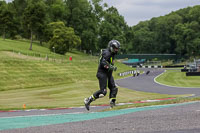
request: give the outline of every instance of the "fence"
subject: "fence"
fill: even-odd
[[[39,61],[46,61],[55,62],[59,62],[63,63],[68,61],[66,56],[61,57],[57,58],[55,58],[55,57],[52,53],[48,54],[42,54],[34,52],[27,52],[27,53],[19,51],[13,50],[12,52],[14,57],[19,56],[20,58],[27,59],[31,59]]]
[[[116,55],[116,58],[119,59],[126,59],[124,58],[133,59],[147,59],[145,60],[154,59],[161,59],[159,60],[168,59],[172,59],[177,60],[178,58],[179,57],[175,54],[124,54],[120,55]]]

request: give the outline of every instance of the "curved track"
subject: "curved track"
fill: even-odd
[[[200,88],[191,88],[173,87],[167,86],[159,84],[155,82],[154,83],[154,78],[161,74],[165,71],[164,69],[160,69],[154,70],[152,69],[148,75],[144,74],[138,75],[140,76],[133,77],[129,77],[124,79],[116,80],[116,82],[118,86],[134,90],[139,91],[148,92],[164,94],[176,95],[181,94],[193,94],[195,96],[200,96]]]

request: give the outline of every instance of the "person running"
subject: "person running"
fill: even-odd
[[[120,48],[120,42],[116,40],[112,40],[110,41],[109,41],[107,49],[101,51],[101,56],[99,60],[99,63],[97,73],[96,75],[99,81],[99,84],[100,90],[96,91],[94,94],[89,97],[84,99],[84,103],[87,110],[89,111],[90,103],[94,101],[99,98],[103,98],[107,93],[107,85],[110,91],[109,97],[110,99],[110,104],[111,108],[115,106],[117,91],[118,93],[118,89],[115,84],[114,79],[112,75],[112,72],[117,70],[117,67],[114,66],[114,60],[115,56]]]

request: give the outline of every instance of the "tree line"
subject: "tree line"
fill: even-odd
[[[172,12],[164,16],[162,16],[155,18],[149,19],[151,20],[141,22],[132,28],[133,33],[131,38],[130,39],[129,51],[131,51],[134,53],[161,53],[176,54],[183,58],[194,57],[199,56],[200,54],[200,13],[199,15],[200,9],[200,5],[196,5],[198,6],[184,8],[174,12]]]
[[[4,1],[0,1],[0,34],[5,38],[17,39],[24,38],[30,39],[30,51],[32,48],[32,39],[40,41],[40,45],[43,45],[43,42],[48,42],[50,50],[60,54],[64,54],[74,48],[81,50],[85,50],[89,53],[91,52],[96,53],[101,49],[107,47],[107,43],[112,39],[116,39],[122,43],[121,53],[163,53],[167,54],[174,53],[184,57],[197,56],[200,54],[199,47],[200,49],[200,16],[198,12],[200,12],[200,6],[188,7],[166,15],[150,19],[152,20],[143,21],[134,26],[128,26],[123,16],[119,14],[117,8],[109,6],[101,0],[14,0],[8,4]]]

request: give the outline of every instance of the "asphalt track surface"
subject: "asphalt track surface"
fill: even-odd
[[[127,109],[115,111],[97,112],[103,108],[101,107],[92,107],[90,112],[86,111],[83,107],[77,108],[58,110],[33,110],[29,111],[7,112],[0,113],[0,133],[200,133],[200,102],[192,102],[188,103],[176,104],[153,106],[146,107]],[[141,75],[137,77],[131,77],[121,80],[116,81],[118,85],[125,87],[123,83],[129,80],[127,88],[137,90],[136,82],[142,82],[143,89],[139,88],[138,92],[139,91],[145,91],[146,87],[148,87],[147,92],[156,92],[156,88],[151,90],[151,85],[155,85],[153,88],[157,86],[161,86],[157,93],[168,94],[192,94],[199,95],[197,87],[193,89],[189,88],[173,88],[178,90],[178,92],[174,91],[172,87],[168,87],[159,85],[153,82],[149,82],[149,80],[153,80],[156,76],[160,74],[163,70],[151,72],[149,75]],[[187,89],[191,89],[189,90],[193,93],[188,93]],[[143,82],[148,82],[152,84],[148,84]],[[139,80],[141,76],[143,80]],[[134,89],[132,86],[134,83]],[[145,83],[148,85],[145,87]],[[164,90],[167,89],[168,91]]]
[[[192,103],[188,103],[179,105],[180,104],[172,105],[156,106],[140,108],[133,108],[132,111],[128,110],[120,110],[122,114],[118,115],[111,115],[116,113],[113,112],[108,116],[105,114],[102,115],[106,117],[84,120],[80,120],[75,122],[65,122],[57,124],[45,124],[38,126],[29,126],[25,128],[13,128],[11,124],[10,128],[12,129],[0,130],[0,133],[200,133],[200,102],[196,102]],[[29,116],[25,112],[24,117],[28,118],[23,120],[23,122],[17,121],[17,117],[10,119],[10,124],[16,122],[16,125],[20,123],[25,126],[29,124],[34,120],[40,122],[42,121],[39,117]],[[92,116],[94,118],[103,114],[95,112],[86,113],[84,110],[82,114],[74,114],[75,116],[84,115],[88,115],[88,117],[92,114],[98,113]],[[61,120],[67,116],[61,113],[59,116],[55,116]],[[1,119],[9,119],[9,118],[0,118],[0,124],[4,124]],[[48,115],[47,123],[52,119],[48,118],[53,116],[49,116]],[[131,111],[128,114],[127,111]],[[53,123],[56,120],[52,120]],[[20,118],[23,119],[22,115]]]

